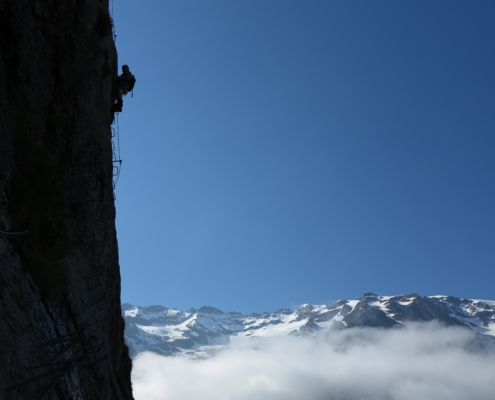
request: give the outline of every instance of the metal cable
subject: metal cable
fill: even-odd
[[[117,144],[118,158],[115,152],[115,148],[114,141],[112,141],[113,147],[112,154],[112,158],[113,162],[118,162],[119,164],[118,166],[114,166],[114,168],[117,168],[117,172],[118,173],[114,174],[115,180],[112,180],[112,185],[114,201],[116,200],[115,189],[116,189],[116,185],[120,177],[122,163],[120,149],[120,139],[119,122],[118,117],[119,113],[118,112],[114,114],[114,119],[112,124],[116,124],[116,129],[112,128],[113,136],[111,137],[117,137]]]
[[[13,232],[1,231],[0,229],[0,233],[4,234],[17,235],[21,235],[26,233],[30,230],[26,230],[22,232]]]
[[[119,119],[117,114],[117,136],[118,148],[118,152],[119,160],[121,160],[120,147],[120,141],[119,124]]]
[[[46,262],[52,264],[58,264],[64,262],[69,259],[69,258],[72,254],[72,253],[68,255],[65,259],[58,261],[50,261],[44,258],[41,254],[37,249],[29,234],[29,232],[27,235],[34,249],[39,256]]]

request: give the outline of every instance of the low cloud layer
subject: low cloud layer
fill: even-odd
[[[366,328],[332,331],[317,339],[284,337],[263,340],[255,339],[236,340],[231,347],[210,359],[202,361],[165,357],[150,353],[142,353],[134,360],[133,385],[136,400],[351,400],[493,400],[495,391],[495,356],[493,352],[482,351],[473,333],[465,329],[442,327],[436,324],[412,324],[403,329],[385,330]]]

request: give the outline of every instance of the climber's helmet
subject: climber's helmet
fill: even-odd
[[[123,71],[129,71],[129,66],[127,65],[123,65],[122,68]]]

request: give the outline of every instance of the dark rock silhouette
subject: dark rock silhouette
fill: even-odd
[[[96,0],[52,2],[40,0],[0,0],[0,231],[0,281],[0,398],[5,399],[103,399],[133,399],[130,378],[131,363],[123,338],[124,325],[120,309],[120,279],[112,182],[111,122],[112,82],[117,73],[117,56],[112,36],[112,21],[108,12],[108,0]],[[14,236],[4,232],[26,232]]]

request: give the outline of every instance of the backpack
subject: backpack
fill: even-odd
[[[133,91],[134,86],[136,82],[136,79],[134,75],[132,75],[132,77],[127,83],[127,91],[129,92]]]

